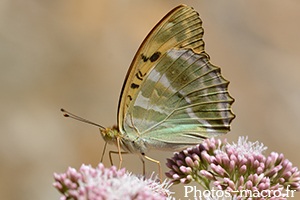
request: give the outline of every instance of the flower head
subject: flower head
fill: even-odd
[[[73,168],[69,167],[66,173],[60,174],[54,173],[55,182],[53,184],[63,195],[60,200],[70,199],[79,200],[113,199],[127,199],[129,200],[134,199],[138,200],[147,199],[166,199],[166,196],[170,196],[171,192],[169,190],[170,184],[166,180],[162,183],[154,180],[152,176],[147,179],[141,176],[136,176],[130,173],[126,172],[124,168],[118,171],[114,165],[110,168],[105,168],[101,162],[96,168],[92,168],[89,164],[89,166],[83,164],[78,172]]]
[[[180,152],[175,152],[172,159],[167,159],[167,165],[171,170],[165,175],[172,179],[172,183],[188,183],[192,181],[196,181],[206,189],[210,189],[211,183],[219,190],[225,190],[229,192],[233,195],[236,195],[238,191],[247,190],[260,192],[264,190],[274,191],[275,190],[281,191],[288,187],[293,190],[300,190],[300,173],[297,167],[293,167],[291,162],[284,158],[283,154],[272,152],[267,158],[263,154],[267,148],[263,144],[248,142],[246,138],[240,137],[238,143],[230,144],[225,140],[206,139],[203,143],[196,146]],[[283,193],[281,198],[286,199]]]

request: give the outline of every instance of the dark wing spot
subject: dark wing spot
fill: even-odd
[[[131,86],[131,88],[135,89],[139,87],[140,86],[134,83],[132,83]]]
[[[160,57],[161,53],[160,52],[156,52],[150,57],[150,61],[153,62],[155,61]]]
[[[141,58],[142,58],[144,62],[147,62],[149,58],[150,57],[147,57],[143,54],[141,54]]]
[[[131,102],[132,100],[132,98],[129,94],[128,97],[130,100]]]
[[[136,76],[139,80],[143,80],[143,75],[140,70],[136,75]]]

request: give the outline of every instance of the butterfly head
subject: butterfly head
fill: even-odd
[[[119,128],[116,126],[114,126],[110,128],[102,129],[100,127],[100,132],[104,140],[109,143],[113,143],[116,144],[118,135],[119,135]]]

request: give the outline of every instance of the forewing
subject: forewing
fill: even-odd
[[[204,44],[202,39],[203,31],[201,24],[202,24],[197,12],[189,6],[181,5],[176,7],[167,14],[152,30],[145,39],[141,45],[135,56],[127,73],[120,96],[118,111],[118,123],[122,132],[124,120],[126,113],[131,112],[127,110],[130,105],[135,103],[136,93],[140,90],[140,86],[144,79],[151,71],[156,63],[160,62],[161,58],[165,56],[166,52],[172,48],[184,48],[193,49],[195,52],[200,53],[204,50]]]

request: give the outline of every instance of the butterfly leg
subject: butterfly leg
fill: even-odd
[[[143,164],[143,174],[145,178],[145,162],[143,158],[141,156],[141,160]]]
[[[100,162],[102,163],[103,161],[104,156],[107,144],[107,143],[106,141],[104,147],[103,151]]]
[[[114,153],[114,154],[118,154],[119,156],[119,167],[118,169],[122,168],[121,167],[122,162],[122,158],[121,154],[128,154],[128,152],[121,152],[120,147],[119,138],[117,138],[117,145],[118,149],[117,153],[116,151],[110,151],[109,154],[110,161],[111,165],[113,165],[112,158],[111,154]]]
[[[109,151],[109,157],[111,165],[113,165],[112,156],[111,154],[118,154],[120,153],[117,151]],[[120,152],[122,154],[130,154],[127,152]],[[122,160],[122,157],[121,158]],[[120,159],[120,161],[121,161],[121,160]]]
[[[152,162],[154,162],[158,164],[159,168],[159,173],[160,181],[162,184],[162,178],[161,167],[160,162],[149,157],[144,155],[143,157]],[[143,169],[145,168],[144,166]]]

